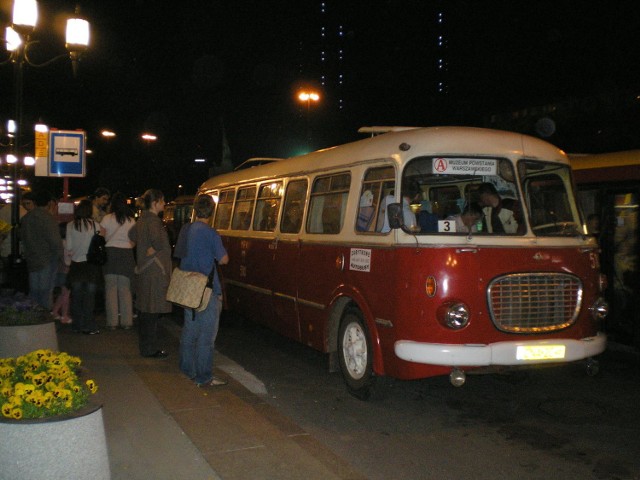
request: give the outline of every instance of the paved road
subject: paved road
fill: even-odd
[[[601,374],[590,378],[582,364],[490,375],[469,376],[465,387],[454,388],[445,377],[413,381],[383,380],[377,398],[363,403],[347,394],[340,375],[328,373],[326,356],[284,338],[250,322],[224,321],[218,340],[218,349],[262,382],[267,402],[297,423],[370,479],[549,479],[640,480],[640,416],[637,411],[640,398],[640,380],[638,355],[619,346],[601,357]]]

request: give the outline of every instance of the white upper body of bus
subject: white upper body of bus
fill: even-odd
[[[213,177],[201,185],[199,192],[213,195],[219,203],[214,226],[226,235],[309,238],[315,241],[348,241],[352,243],[490,244],[495,245],[533,244],[554,246],[593,245],[595,241],[585,235],[584,223],[575,201],[568,158],[562,150],[540,139],[517,133],[467,127],[432,127],[426,128],[390,127],[386,133],[358,141]],[[289,209],[294,207],[303,211],[299,229],[292,231],[282,228]],[[391,202],[401,209],[403,228],[390,229],[387,208]],[[460,216],[478,207],[482,210],[481,219],[472,225],[460,220]],[[481,193],[489,184],[501,199],[494,205]],[[387,127],[369,127],[368,133],[377,134]],[[297,200],[290,194],[290,185],[297,188]],[[265,222],[266,215],[273,216],[273,221]],[[240,221],[238,215],[246,216],[247,221]]]

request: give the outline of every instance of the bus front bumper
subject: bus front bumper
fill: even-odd
[[[575,361],[595,356],[603,352],[606,347],[606,335],[599,331],[596,336],[579,339],[556,339],[500,342],[489,344],[445,344],[425,343],[406,340],[400,340],[395,343],[395,354],[403,360],[423,364],[447,366],[463,366],[520,365],[546,363],[559,363]]]

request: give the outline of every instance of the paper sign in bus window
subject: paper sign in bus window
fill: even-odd
[[[447,219],[445,220],[439,220],[438,223],[438,232],[443,233],[456,233],[457,231],[457,227],[455,219]]]
[[[437,157],[433,159],[433,173],[453,175],[496,175],[498,161],[495,159],[458,158],[451,158]]]

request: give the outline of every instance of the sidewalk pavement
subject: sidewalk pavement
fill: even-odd
[[[229,380],[229,385],[201,390],[179,372],[178,366],[179,326],[168,316],[160,321],[159,337],[170,354],[166,359],[144,358],[139,355],[136,330],[102,331],[100,335],[89,336],[72,333],[69,327],[63,325],[58,333],[60,350],[82,357],[84,366],[99,385],[98,401],[102,404],[112,480],[213,479],[237,480],[246,479],[318,480],[345,479],[361,480],[365,478],[329,449],[266,403],[264,386],[240,366],[216,352],[216,376]]]

